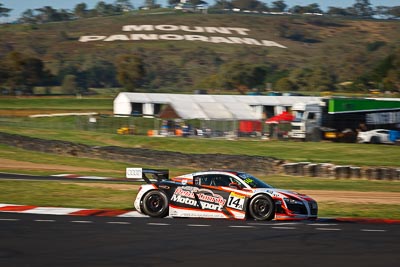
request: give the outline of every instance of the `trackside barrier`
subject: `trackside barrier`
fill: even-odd
[[[380,180],[400,180],[400,168],[380,167],[366,167],[348,166],[344,166],[336,165],[328,163],[314,163],[300,162],[298,163],[290,163],[282,164],[282,170],[284,174],[294,176],[322,177],[328,178],[343,179],[357,178],[361,179]]]

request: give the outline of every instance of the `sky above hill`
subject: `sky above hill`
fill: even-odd
[[[84,2],[88,5],[88,8],[93,8],[100,0],[27,0],[0,0],[4,7],[14,9],[9,13],[10,17],[6,18],[8,22],[20,17],[21,13],[28,9],[34,9],[46,6],[51,6],[56,9],[73,9],[78,4]],[[354,0],[285,0],[285,3],[290,7],[297,5],[308,5],[316,2],[322,10],[327,10],[328,6],[341,7],[351,7],[356,1]],[[370,3],[374,6],[400,6],[400,0],[370,0]],[[145,1],[143,0],[131,0],[131,2],[135,8],[142,6]],[[156,0],[156,3],[160,4],[163,6],[167,5],[168,0]],[[260,0],[269,4],[276,0]],[[116,0],[102,0],[107,3],[114,3]],[[204,0],[211,5],[214,3],[214,0]],[[0,20],[4,20],[4,17]]]

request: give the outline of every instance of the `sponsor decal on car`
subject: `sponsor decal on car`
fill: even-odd
[[[170,200],[179,203],[198,207],[200,203],[201,209],[205,209],[216,210],[221,211],[226,202],[226,201],[221,195],[215,194],[210,190],[204,189],[200,189],[196,187],[185,186],[183,187],[178,187],[175,191]]]
[[[244,209],[244,205],[246,197],[242,195],[238,194],[234,192],[233,192],[229,195],[228,200],[227,207],[233,208],[235,209],[242,210]]]

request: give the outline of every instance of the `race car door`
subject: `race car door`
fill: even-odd
[[[205,175],[194,176],[194,184],[200,187],[202,192],[197,195],[202,205],[202,209],[207,209],[207,205],[213,208],[215,204],[220,205],[220,210],[227,216],[231,218],[244,219],[246,210],[247,202],[248,198],[243,194],[240,193],[240,189],[243,185],[236,179],[228,175],[222,174],[205,174]]]

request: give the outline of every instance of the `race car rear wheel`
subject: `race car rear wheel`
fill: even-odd
[[[261,194],[262,195],[257,195],[253,198],[251,200],[249,206],[249,212],[250,216],[256,220],[262,221],[265,220],[271,220],[274,218],[275,214],[275,206],[273,201],[269,196]]]
[[[143,212],[147,215],[151,217],[155,217],[160,218],[167,216],[168,212],[168,199],[164,192],[155,190],[153,190],[146,194],[143,199],[142,204]]]

